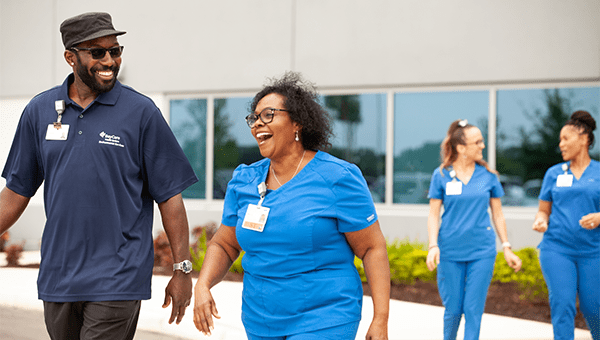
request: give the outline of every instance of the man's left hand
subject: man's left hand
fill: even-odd
[[[165,296],[164,303],[162,307],[167,308],[173,301],[172,313],[168,323],[170,324],[176,319],[176,324],[180,323],[185,313],[186,308],[190,305],[192,294],[192,281],[191,276],[180,271],[176,271],[170,281],[165,290]]]

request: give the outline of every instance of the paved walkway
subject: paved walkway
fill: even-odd
[[[168,324],[170,309],[166,310],[161,307],[164,297],[164,290],[170,277],[153,276],[153,298],[142,302],[142,308],[138,325],[139,330],[170,335],[184,339],[244,340],[246,336],[240,318],[242,283],[223,281],[211,290],[221,317],[216,320],[212,337],[206,337],[195,328],[192,319],[192,303],[180,325]],[[419,340],[442,339],[443,308],[435,306],[392,300],[390,306],[389,340]],[[0,307],[43,311],[42,301],[38,300],[36,284],[38,269],[0,267]],[[480,340],[493,339],[533,339],[540,340],[553,338],[552,328],[550,324],[488,314],[484,314],[482,321]],[[363,306],[363,320],[360,325],[357,339],[364,339],[368,326],[373,314],[371,298],[365,296]],[[39,263],[39,254],[27,251],[20,264]],[[592,339],[589,331],[576,329],[575,339]],[[459,330],[459,340],[464,332],[464,321]],[[0,255],[0,266],[4,265],[4,257]]]

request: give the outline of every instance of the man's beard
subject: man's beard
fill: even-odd
[[[116,82],[119,70],[119,66],[116,64],[111,67],[107,67],[97,66],[93,68],[89,71],[79,60],[79,62],[76,70],[79,77],[86,86],[94,93],[99,94],[103,93],[108,92],[113,88]],[[97,80],[94,75],[96,70],[100,70],[105,71],[111,70],[113,73],[113,79],[108,83],[102,83]]]

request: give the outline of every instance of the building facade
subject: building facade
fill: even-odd
[[[600,122],[600,2],[593,0],[478,1],[474,0],[432,1],[263,0],[207,1],[112,1],[97,2],[67,0],[0,0],[0,162],[4,165],[22,109],[35,94],[61,83],[71,70],[63,59],[63,48],[58,28],[63,19],[86,11],[108,11],[117,29],[128,31],[118,41],[125,46],[120,81],[151,97],[164,113],[201,181],[183,193],[191,226],[219,221],[225,187],[235,166],[257,160],[261,157],[244,121],[251,98],[269,78],[281,76],[287,69],[300,72],[317,86],[323,103],[334,119],[333,154],[357,164],[365,176],[376,204],[385,236],[427,242],[428,189],[432,171],[439,165],[439,146],[451,121],[464,118],[481,129],[486,140],[485,158],[498,171],[506,193],[503,202],[511,242],[516,249],[537,244],[542,236],[531,231],[541,179],[548,166],[561,160],[556,151],[559,137],[551,143],[543,136],[556,134],[553,122],[560,125],[573,110],[586,109]],[[38,247],[44,221],[42,187],[10,234],[13,240],[26,240],[26,249]],[[597,160],[600,150],[597,144],[591,152]]]

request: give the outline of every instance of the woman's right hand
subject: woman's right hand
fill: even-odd
[[[427,256],[426,263],[429,270],[432,271],[436,268],[440,261],[440,251],[438,246],[435,246],[430,249]]]
[[[194,311],[193,309],[194,316],[193,318],[196,328],[205,335],[211,335],[211,330],[214,330],[213,316],[220,320],[215,302],[207,285],[201,284],[199,280],[196,284],[194,291]]]
[[[545,219],[541,218],[537,218],[534,223],[532,227],[533,230],[536,231],[540,232],[544,232],[546,231],[548,227],[548,223]]]

